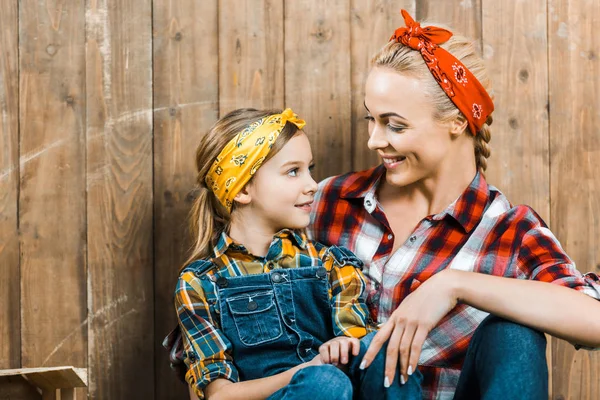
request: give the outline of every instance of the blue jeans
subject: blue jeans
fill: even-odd
[[[327,400],[349,400],[353,399],[360,400],[405,400],[418,400],[422,399],[421,388],[422,376],[419,371],[415,371],[405,384],[401,385],[398,369],[394,379],[389,388],[384,388],[385,357],[386,347],[382,348],[369,367],[363,370],[358,368],[375,334],[371,333],[361,340],[361,349],[359,355],[351,358],[347,374],[332,365],[315,366],[304,368],[296,373],[289,384],[272,395],[267,400],[287,400],[296,399]]]
[[[488,316],[478,327],[469,345],[454,399],[459,400],[482,399],[497,399],[510,400],[514,399],[543,400],[548,400],[548,371],[545,352],[546,346],[546,340],[544,334],[530,328],[493,316]]]

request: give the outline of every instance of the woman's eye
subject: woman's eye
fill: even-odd
[[[367,115],[363,118],[366,120],[370,121],[374,121],[374,119],[371,115]]]
[[[405,130],[406,128],[406,126],[396,126],[389,124],[388,123],[388,127],[391,131],[396,132],[401,132]]]
[[[298,173],[298,168],[294,168],[290,170],[289,169],[288,174],[289,176],[296,177]]]

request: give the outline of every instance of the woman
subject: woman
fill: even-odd
[[[397,29],[389,43],[374,56],[366,84],[365,103],[370,135],[368,146],[382,157],[382,165],[369,170],[327,179],[320,183],[312,216],[311,237],[320,242],[348,247],[365,262],[365,272],[370,280],[368,301],[372,318],[382,325],[363,360],[366,368],[386,340],[390,340],[387,352],[388,376],[392,377],[398,362],[405,379],[418,368],[424,375],[423,390],[424,398],[548,398],[544,332],[583,346],[600,347],[600,297],[600,282],[596,274],[581,275],[539,216],[529,206],[512,206],[499,190],[487,184],[484,177],[493,107],[485,69],[471,42],[440,27],[422,27],[402,10],[407,26]]]

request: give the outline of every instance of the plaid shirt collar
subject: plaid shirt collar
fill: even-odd
[[[427,217],[432,220],[441,220],[447,216],[451,217],[461,225],[466,233],[471,232],[480,221],[490,202],[490,191],[487,183],[481,174],[477,172],[473,180],[464,192],[451,204],[440,213]],[[355,179],[346,183],[340,192],[340,198],[353,199],[364,198],[370,194],[374,196],[381,180],[385,175],[385,167],[381,164],[368,170],[355,174]]]
[[[214,258],[218,258],[227,252],[230,248],[235,251],[249,254],[248,250],[241,244],[236,243],[226,232],[222,232],[218,239],[216,244],[213,249]],[[274,235],[273,240],[280,239],[291,239],[301,250],[307,250],[308,239],[305,233],[287,229],[283,229]]]

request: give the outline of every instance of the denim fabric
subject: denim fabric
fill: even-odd
[[[242,380],[250,380],[278,374],[315,357],[321,344],[334,337],[332,325],[332,311],[328,295],[329,285],[326,268],[322,267],[302,267],[291,269],[277,269],[270,273],[225,278],[221,277],[216,280],[220,305],[221,325],[223,331],[232,344],[232,357]]]
[[[476,330],[468,348],[454,399],[459,400],[481,399],[486,400],[497,399],[510,400],[514,399],[543,400],[548,400],[548,369],[546,359],[546,339],[543,333],[516,323],[511,322],[495,316],[488,316]]]
[[[303,267],[294,269],[277,269],[270,273],[217,279],[222,331],[232,343],[232,357],[242,380],[258,379],[285,371],[317,356],[320,345],[334,337],[332,325],[332,313],[328,295],[329,283],[325,267]],[[375,333],[363,337],[359,356],[351,358],[347,374],[334,366],[326,365],[306,367],[296,373],[289,384],[272,395],[269,399],[352,399],[354,394],[354,399],[421,399],[420,384],[423,376],[417,370],[405,385],[401,385],[398,372],[390,388],[384,388],[385,348],[382,349],[368,369],[360,370],[359,365]]]

